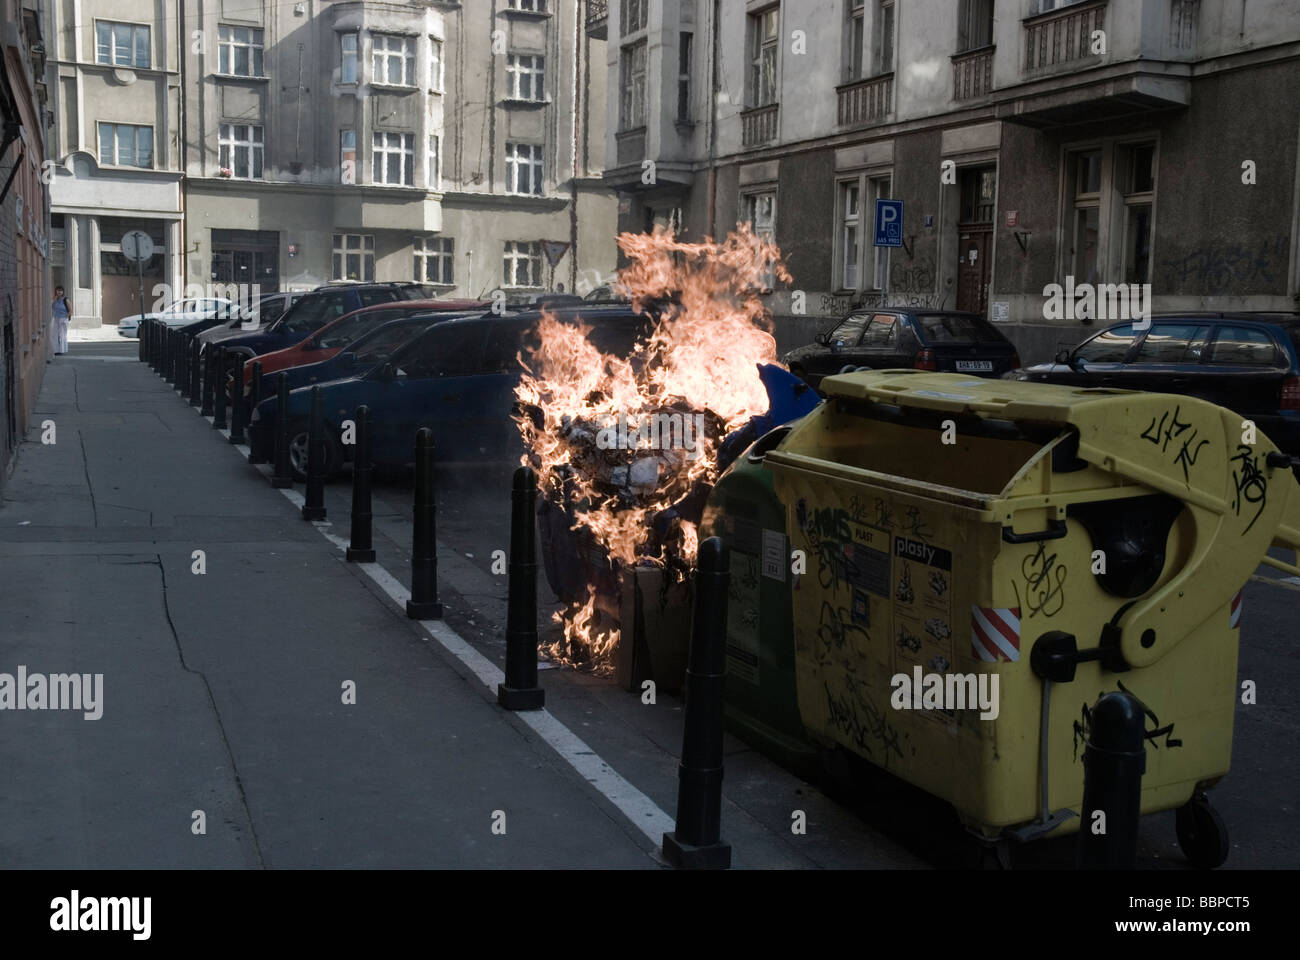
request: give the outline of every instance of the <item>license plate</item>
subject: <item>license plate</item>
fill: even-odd
[[[991,372],[993,368],[992,360],[956,360],[955,367],[958,372]]]

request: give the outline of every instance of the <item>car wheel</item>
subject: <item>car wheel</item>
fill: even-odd
[[[308,421],[300,420],[292,424],[290,431],[289,456],[291,468],[295,481],[302,483],[307,480],[308,448]],[[337,436],[331,427],[326,423],[324,431],[324,442],[323,475],[326,482],[337,475],[341,468],[343,460],[342,449]]]

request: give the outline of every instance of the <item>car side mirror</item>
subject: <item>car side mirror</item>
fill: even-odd
[[[1055,355],[1054,362],[1057,364],[1071,364],[1071,356],[1069,350],[1061,350]]]
[[[828,334],[824,332],[817,334],[815,338],[815,342],[820,345],[826,345],[828,342]]]

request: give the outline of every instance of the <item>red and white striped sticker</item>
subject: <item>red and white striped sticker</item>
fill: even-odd
[[[1231,630],[1239,626],[1242,607],[1242,590],[1239,590],[1234,596],[1231,602],[1230,609],[1230,621],[1229,626]]]
[[[987,608],[972,606],[972,650],[974,657],[987,662],[1009,661],[1014,662],[1020,660],[1020,608]]]

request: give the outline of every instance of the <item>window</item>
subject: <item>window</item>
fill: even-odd
[[[1155,324],[1144,339],[1134,359],[1133,363],[1198,363],[1211,328],[1207,324],[1185,323],[1181,324]]]
[[[428,149],[426,159],[426,189],[432,191],[442,190],[440,159],[440,139],[438,135],[430,134],[428,138]]]
[[[756,235],[770,242],[774,242],[776,192],[765,192],[742,196],[743,217],[749,224]],[[769,263],[768,267],[760,281],[765,289],[771,289],[775,282],[774,265]]]
[[[443,41],[436,38],[431,38],[431,50],[432,48],[430,75],[430,86],[436,92],[443,92],[444,76]]]
[[[506,72],[507,76],[507,97],[517,100],[539,101],[544,99],[543,57],[534,55],[525,55],[509,54],[507,58]]]
[[[620,23],[622,34],[627,35],[645,28],[647,23],[647,0],[622,0],[621,7]]]
[[[1098,275],[1098,246],[1100,207],[1100,185],[1102,164],[1101,149],[1072,153],[1073,212],[1074,218],[1071,231],[1072,244],[1070,267],[1076,282],[1096,283]]]
[[[372,35],[372,82],[378,84],[401,86],[411,86],[415,85],[414,66],[414,54],[415,38],[411,37],[376,33]]]
[[[864,69],[865,0],[847,0],[847,20],[845,33],[844,68],[844,82],[851,82],[862,78]]]
[[[982,167],[962,169],[961,174],[959,223],[992,223],[994,216],[996,181],[996,167]]]
[[[357,167],[356,138],[356,130],[348,129],[340,130],[340,160],[341,184],[355,184]]]
[[[878,0],[875,24],[875,62],[877,74],[891,73],[894,67],[895,0]]]
[[[377,364],[390,358],[396,350],[421,331],[427,328],[427,322],[402,322],[385,324],[352,343],[352,351],[355,355],[359,366],[363,364]]]
[[[1275,348],[1272,340],[1266,332],[1258,328],[1239,326],[1219,326],[1209,357],[1209,363],[1228,365],[1271,366],[1275,363]]]
[[[506,192],[520,194],[541,195],[543,191],[542,145],[506,143]]]
[[[414,133],[375,132],[373,137],[372,158],[372,182],[376,184],[412,186],[413,182]]]
[[[469,322],[465,323],[440,323],[396,357],[394,363],[401,375],[411,378],[426,378],[470,375],[477,372],[485,331],[484,324]]]
[[[993,0],[960,0],[958,8],[958,36],[957,53],[981,49],[992,44]]]
[[[889,247],[874,247],[874,262],[870,284],[872,289],[878,290],[883,289],[888,267]],[[882,177],[872,178],[868,181],[869,189],[869,195],[872,201],[869,215],[874,219],[875,199],[891,199],[891,177]]]
[[[99,164],[153,168],[153,127],[128,124],[98,123],[99,141]]]
[[[515,10],[543,13],[547,11],[547,0],[508,0],[508,8]]]
[[[541,277],[542,252],[540,242],[516,241],[506,241],[504,251],[504,274],[503,287],[540,287],[542,282]]]
[[[631,130],[645,126],[646,75],[646,64],[647,44],[645,40],[622,48],[620,56],[620,130]]]
[[[839,184],[840,195],[838,208],[839,218],[838,234],[840,249],[839,257],[840,275],[840,288],[857,290],[858,284],[858,269],[860,217],[860,186],[857,181]]]
[[[862,338],[862,346],[877,349],[896,347],[897,341],[898,319],[895,315],[875,315]]]
[[[847,318],[838,325],[828,334],[826,339],[828,344],[843,346],[857,346],[870,319],[869,315],[855,315]]]
[[[356,280],[370,282],[374,281],[374,237],[369,235],[333,234],[333,280]]]
[[[149,69],[151,63],[150,48],[150,26],[106,21],[96,21],[96,63]]]
[[[232,177],[258,179],[263,178],[263,130],[261,126],[221,123],[219,127],[219,166],[224,169],[230,169]]]
[[[359,66],[358,49],[358,33],[342,33],[340,37],[341,58],[340,83],[356,83],[358,79]]]
[[[454,240],[450,237],[416,237],[413,242],[414,254],[414,280],[418,282],[454,286],[453,262],[454,258]]]
[[[1150,281],[1151,259],[1151,225],[1155,183],[1155,143],[1124,145],[1118,152],[1118,162],[1121,166],[1123,201],[1123,227],[1124,247],[1123,256],[1124,282],[1129,283],[1145,283]]]
[[[954,314],[918,314],[917,321],[927,340],[932,344],[944,343],[1003,342],[1004,338],[998,331],[981,318]]]
[[[751,40],[749,81],[751,106],[757,107],[775,103],[777,99],[776,72],[778,46],[779,7],[774,6],[749,17],[749,25]]]
[[[1135,332],[1132,324],[1123,324],[1102,332],[1092,339],[1079,347],[1074,354],[1075,359],[1091,363],[1122,363],[1132,345],[1135,338]]]
[[[693,34],[689,32],[680,32],[679,37],[679,49],[677,115],[678,122],[691,122],[691,78],[692,68]]]
[[[223,74],[252,77],[263,77],[263,30],[246,27],[219,25],[219,61],[218,72]]]

